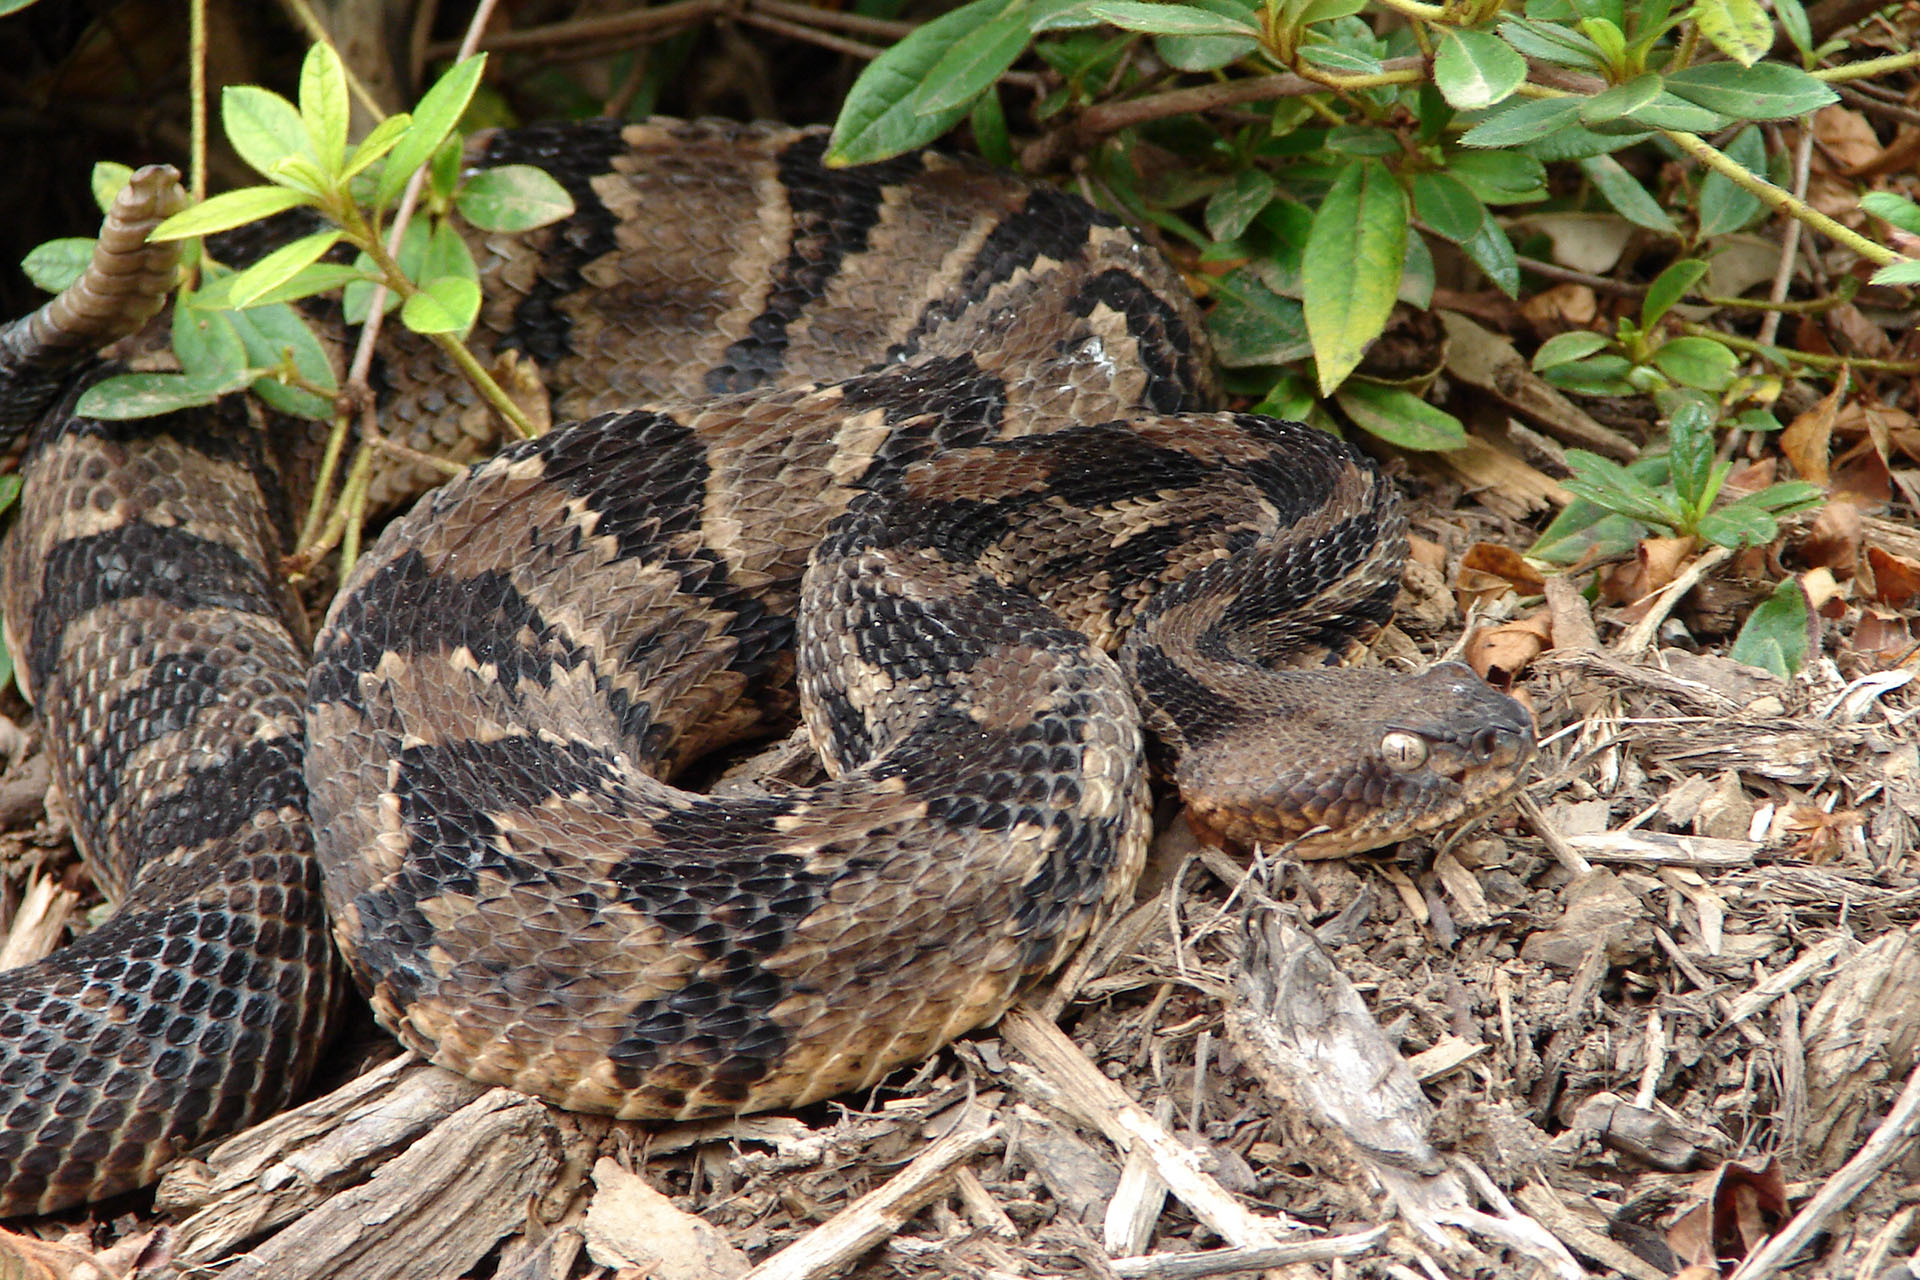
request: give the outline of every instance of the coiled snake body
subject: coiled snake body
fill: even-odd
[[[1238,842],[1296,839],[1309,857],[1368,847],[1469,815],[1510,791],[1532,746],[1525,713],[1454,666],[1408,678],[1326,668],[1387,617],[1405,541],[1390,487],[1358,453],[1300,425],[1204,412],[1212,391],[1194,305],[1160,258],[1076,199],[930,153],[844,173],[821,168],[818,133],[661,122],[525,130],[491,138],[475,163],[539,162],[567,183],[580,209],[568,222],[522,238],[475,237],[487,298],[475,345],[532,358],[563,427],[481,463],[394,523],[346,580],[314,644],[276,569],[302,482],[247,402],[122,425],[73,417],[70,399],[97,367],[56,315],[0,331],[0,412],[37,422],[5,563],[7,623],[85,853],[119,914],[43,964],[0,975],[0,1214],[43,1211],[143,1184],[171,1156],[286,1103],[318,1055],[337,985],[327,926],[383,1024],[439,1063],[579,1109],[664,1118],[789,1105],[857,1087],[996,1017],[1129,893],[1149,832],[1142,726],[1202,826]],[[795,694],[830,780],[808,790],[720,800],[670,784],[688,762],[792,718]],[[420,341],[398,337],[376,372],[383,431],[478,453],[481,415]]]

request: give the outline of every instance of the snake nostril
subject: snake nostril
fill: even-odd
[[[1474,737],[1471,744],[1473,753],[1476,759],[1483,762],[1492,759],[1511,743],[1512,734],[1496,725],[1482,728]]]

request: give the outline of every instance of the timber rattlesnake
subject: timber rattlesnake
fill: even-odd
[[[1160,257],[1079,200],[930,152],[841,173],[822,168],[818,132],[658,121],[528,129],[491,138],[476,163],[541,163],[573,191],[576,216],[526,237],[475,236],[486,295],[476,346],[533,358],[559,418],[590,419],[506,450],[425,499],[357,564],[308,658],[304,620],[276,570],[302,481],[248,402],[121,425],[71,415],[102,332],[65,315],[0,331],[0,412],[36,425],[5,569],[9,629],[95,877],[122,905],[114,919],[40,965],[0,976],[0,1214],[42,1211],[145,1183],[165,1159],[286,1103],[316,1058],[337,986],[320,896],[355,977],[388,1027],[439,1062],[579,1108],[658,1117],[785,1105],[857,1087],[998,1016],[1022,985],[1051,970],[1129,892],[1149,835],[1142,724],[1203,825],[1241,842],[1297,838],[1320,857],[1455,821],[1510,792],[1532,747],[1526,714],[1456,666],[1409,678],[1325,668],[1388,616],[1405,542],[1390,486],[1358,453],[1308,427],[1204,411],[1213,393],[1195,306]],[[677,791],[666,780],[699,756],[792,718],[795,689],[831,781],[799,792],[723,801]],[[398,334],[374,373],[387,434],[479,453],[481,414],[424,343]]]

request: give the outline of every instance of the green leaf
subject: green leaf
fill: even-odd
[[[1731,548],[1747,545],[1766,546],[1778,534],[1778,523],[1771,514],[1743,502],[1728,505],[1703,517],[1697,526],[1699,535],[1714,544]]]
[[[1161,58],[1176,69],[1189,72],[1205,72],[1228,66],[1246,57],[1257,49],[1259,42],[1252,37],[1234,36],[1178,36],[1164,35],[1154,37],[1154,48]]]
[[[1307,0],[1299,9],[1297,19],[1300,26],[1305,27],[1318,23],[1335,21],[1341,18],[1359,15],[1366,7],[1366,0]]]
[[[1454,176],[1443,172],[1419,172],[1414,175],[1410,184],[1414,210],[1417,216],[1441,236],[1456,242],[1463,242],[1474,235],[1488,216],[1486,208],[1467,186]]]
[[[49,293],[58,293],[79,279],[91,261],[96,242],[92,237],[75,237],[51,240],[37,245],[23,258],[21,265],[31,282],[38,288]]]
[[[479,229],[501,232],[518,232],[540,227],[574,214],[574,201],[563,186],[538,166],[517,164],[482,170],[470,176],[459,189],[454,201],[464,219]]]
[[[1521,282],[1517,258],[1511,241],[1506,231],[1490,213],[1483,218],[1481,225],[1473,235],[1460,242],[1461,249],[1508,297],[1517,299]]]
[[[94,164],[90,173],[90,190],[102,215],[108,212],[115,198],[131,179],[133,171],[130,166],[110,161],[99,161]]]
[[[1503,21],[1498,29],[1500,36],[1526,57],[1537,58],[1560,66],[1596,72],[1605,72],[1609,65],[1602,52],[1589,38],[1559,25],[1522,19]]]
[[[375,205],[382,208],[398,197],[415,171],[430,159],[457,124],[473,94],[485,69],[487,54],[481,53],[465,59],[447,71],[423,96],[413,111],[411,125],[392,148],[375,190]]]
[[[1219,364],[1228,369],[1287,364],[1311,353],[1301,302],[1270,290],[1255,269],[1241,267],[1217,281],[1214,288],[1215,304],[1205,318]]]
[[[1799,0],[1774,0],[1773,7],[1776,18],[1803,61],[1810,60],[1813,52],[1813,40],[1810,23],[1804,7]]]
[[[313,146],[298,110],[284,97],[256,85],[227,86],[222,92],[222,120],[229,142],[242,159],[265,177],[272,178],[274,165],[284,157],[303,154],[311,157]]]
[[[1687,101],[1667,92],[1661,92],[1649,103],[1636,109],[1626,118],[1626,122],[1642,127],[1701,133],[1715,131],[1730,123],[1723,115]]]
[[[1920,235],[1920,206],[1905,198],[1890,192],[1871,192],[1861,198],[1859,206],[1862,210],[1900,229],[1915,235]]]
[[[410,329],[421,334],[464,333],[477,315],[481,297],[479,287],[471,281],[454,276],[442,276],[424,283],[420,292],[408,298],[401,308],[401,320]]]
[[[106,420],[121,420],[149,417],[212,403],[225,394],[243,389],[251,379],[251,373],[244,371],[229,385],[208,384],[177,373],[135,373],[112,376],[92,385],[78,399],[74,410],[78,415]]]
[[[1275,179],[1265,170],[1250,167],[1237,172],[1210,197],[1205,210],[1205,222],[1209,233],[1217,240],[1230,240],[1238,237],[1273,199],[1277,186]]]
[[[1403,150],[1393,131],[1369,125],[1338,125],[1328,130],[1325,139],[1327,149],[1343,155],[1384,157],[1400,154]]]
[[[1600,52],[1606,68],[1626,69],[1626,46],[1624,34],[1617,23],[1607,17],[1583,17],[1578,23],[1579,30],[1591,40]]]
[[[255,370],[276,368],[289,360],[304,380],[324,389],[330,395],[338,392],[338,379],[327,358],[326,350],[301,316],[288,305],[280,303],[227,313],[247,349],[249,362]],[[252,391],[273,408],[292,415],[321,420],[330,419],[333,407],[331,400],[285,384],[270,376],[255,379]]]
[[[429,239],[425,258],[417,277],[423,281],[452,276],[478,285],[479,278],[477,266],[465,242],[451,224],[443,220],[435,223]]]
[[[284,188],[268,186],[242,188],[215,196],[166,219],[150,233],[149,239],[155,241],[174,240],[209,234],[243,225],[310,203],[308,196]]]
[[[1712,502],[1717,485],[1712,483],[1715,462],[1714,431],[1716,418],[1712,408],[1696,399],[1688,399],[1673,412],[1669,425],[1669,467],[1675,492],[1686,506],[1696,512],[1702,511]]]
[[[1367,346],[1379,336],[1394,305],[1405,263],[1409,212],[1406,194],[1385,166],[1369,159],[1344,166],[1313,218],[1303,258],[1303,300],[1307,328],[1314,350],[1321,393],[1328,394],[1357,366]]]
[[[1796,577],[1781,582],[1769,598],[1753,610],[1728,653],[1734,661],[1768,670],[1783,678],[1789,678],[1804,666],[1809,656],[1812,618],[1807,599]]]
[[[427,219],[416,219],[409,222],[403,235],[400,250],[394,257],[404,277],[417,281],[422,278],[431,232]],[[344,317],[349,324],[361,324],[367,319],[374,284],[370,281],[347,285],[342,300]],[[370,258],[363,254],[356,257],[353,265],[373,279],[379,279],[379,273]],[[390,313],[400,305],[400,299],[389,291],[382,311]]]
[[[1745,226],[1763,211],[1761,200],[1739,186],[1717,170],[1708,170],[1701,182],[1697,203],[1699,215],[1699,236],[1703,239],[1737,230]],[[1754,126],[1748,126],[1735,135],[1724,149],[1724,154],[1752,174],[1764,178],[1766,166],[1765,146],[1760,130]]]
[[[1586,100],[1579,108],[1581,121],[1590,127],[1626,117],[1655,100],[1663,90],[1663,80],[1658,74],[1646,73],[1621,84],[1615,85]]]
[[[969,112],[969,127],[981,155],[988,163],[1004,169],[1011,169],[1016,164],[1000,94],[996,87],[984,93],[976,100]]]
[[[280,284],[264,291],[250,301],[247,305],[253,307],[295,301],[367,281],[369,273],[351,266],[335,263],[316,262],[291,276]]]
[[[966,114],[965,104],[935,115],[922,115],[917,109],[918,95],[926,75],[955,44],[966,40],[1006,9],[1006,0],[972,0],[968,4],[916,28],[868,64],[847,95],[831,136],[824,163],[836,167],[878,162],[933,141]]]
[[[1739,499],[1738,503],[1750,503],[1774,514],[1783,514],[1812,508],[1825,502],[1827,495],[1820,486],[1804,481],[1790,481],[1772,485],[1761,491]]]
[[[1633,394],[1636,388],[1625,379],[1633,369],[1632,363],[1622,356],[1603,354],[1541,370],[1542,378],[1558,388],[1585,395],[1612,396]]]
[[[453,198],[460,181],[464,154],[463,140],[456,134],[445,139],[429,160],[427,185],[435,202],[442,205]]]
[[[1548,99],[1511,100],[1497,108],[1462,136],[1459,141],[1465,146],[1492,148],[1505,147],[1542,138],[1557,132],[1578,121],[1583,99],[1568,97]]]
[[[949,49],[929,71],[912,105],[917,116],[942,117],[956,109],[967,109],[1010,68],[1026,48],[1030,39],[1024,8],[1017,3]]]
[[[1652,364],[1675,382],[1687,387],[1714,392],[1724,391],[1730,385],[1737,370],[1738,358],[1727,346],[1710,338],[1697,336],[1691,336],[1669,340],[1652,354]]]
[[[1449,158],[1447,171],[1467,186],[1476,197],[1490,205],[1525,203],[1546,199],[1547,194],[1547,177],[1545,167],[1531,156],[1508,151],[1476,151],[1455,154]]]
[[[1800,116],[1838,101],[1836,91],[1805,71],[1774,61],[1745,67],[1735,63],[1716,62],[1689,67],[1666,76],[1668,92],[1734,119],[1760,121]]]
[[[1261,35],[1259,27],[1250,20],[1236,20],[1226,15],[1184,4],[1147,3],[1142,0],[1096,0],[1087,6],[1088,12],[1111,25],[1124,29],[1151,34],[1180,36],[1229,35],[1257,38]]]
[[[239,273],[229,285],[228,305],[235,309],[246,309],[265,294],[281,285],[322,256],[339,241],[341,234],[338,230],[311,234],[295,240],[270,253]]]
[[[339,173],[343,160],[350,113],[346,78],[338,56],[328,43],[320,41],[309,49],[303,63],[299,88],[300,115],[315,152],[315,158],[324,172],[331,176]]]
[[[171,326],[171,345],[186,378],[202,386],[223,386],[235,390],[251,381],[246,350],[229,316],[222,312],[182,303],[175,306]]]
[[[1299,49],[1301,58],[1321,70],[1344,75],[1372,75],[1381,72],[1381,60],[1376,56],[1317,37],[1315,32],[1315,37]]]
[[[357,145],[347,160],[341,174],[342,178],[351,178],[391,150],[412,125],[411,114],[403,112],[388,117],[375,126]]]
[[[1631,472],[1610,460],[1582,450],[1569,449],[1565,458],[1572,475],[1564,484],[1568,490],[1608,510],[1645,524],[1674,529],[1683,524],[1682,514],[1667,497]]]
[[[1577,496],[1548,525],[1526,556],[1561,565],[1616,558],[1631,552],[1648,530],[1646,525]],[[1638,460],[1628,468],[1632,477],[1645,485],[1661,485],[1668,482],[1667,458],[1663,455]]]
[[[1508,98],[1527,78],[1527,65],[1524,58],[1502,39],[1485,31],[1444,29],[1433,65],[1435,79],[1447,102],[1458,110],[1485,108]]]
[[[1880,286],[1920,285],[1920,260],[1905,259],[1881,267],[1871,276],[1870,283]]]
[[[1399,447],[1419,451],[1444,451],[1466,446],[1469,437],[1458,419],[1404,389],[1350,380],[1335,392],[1334,398],[1357,426],[1375,436]]]
[[[1693,11],[1700,30],[1723,53],[1743,66],[1752,66],[1765,56],[1772,44],[1772,25],[1768,14],[1758,0],[1696,0]]]
[[[1610,341],[1605,335],[1584,330],[1575,330],[1553,336],[1542,344],[1533,357],[1531,365],[1536,373],[1588,357],[1606,348]]]
[[[1596,156],[1578,162],[1605,199],[1623,216],[1636,225],[1678,238],[1678,229],[1658,202],[1611,156]]]
[[[1664,270],[1649,287],[1641,309],[1641,329],[1649,332],[1683,296],[1707,273],[1708,263],[1697,259],[1680,259]]]

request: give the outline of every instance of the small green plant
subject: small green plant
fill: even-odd
[[[1189,248],[1212,302],[1207,322],[1231,389],[1271,412],[1334,397],[1355,424],[1408,448],[1449,448],[1465,442],[1461,424],[1440,410],[1412,411],[1419,387],[1371,387],[1353,375],[1397,303],[1430,304],[1439,252],[1463,257],[1497,288],[1517,297],[1523,262],[1498,211],[1531,204],[1612,213],[1670,243],[1683,260],[1653,288],[1641,317],[1609,335],[1569,335],[1543,353],[1553,378],[1577,390],[1619,394],[1676,386],[1721,393],[1736,376],[1732,345],[1699,333],[1664,333],[1661,318],[1700,283],[1717,238],[1779,213],[1798,219],[1877,265],[1877,284],[1911,283],[1920,265],[1820,214],[1776,184],[1757,122],[1797,118],[1838,100],[1830,83],[1872,73],[1820,65],[1845,45],[1817,42],[1799,0],[1523,0],[1184,0],[974,0],[918,28],[880,55],[852,87],[835,129],[829,162],[867,163],[931,141],[966,117],[986,152],[1012,156],[995,85],[1029,50],[1060,79],[1034,112],[1046,135],[1020,155],[1031,166],[1084,156],[1083,179],[1095,197]],[[1779,31],[1798,61],[1766,61]],[[1167,89],[1169,69],[1207,82]],[[1914,64],[1902,55],[1877,61],[1877,71]],[[1646,172],[1677,175],[1649,189]],[[1549,182],[1549,165],[1579,182]]]
[[[222,122],[230,144],[267,182],[216,195],[170,218],[154,231],[155,240],[195,239],[301,209],[317,214],[321,227],[287,242],[238,271],[201,250],[187,254],[191,267],[173,312],[172,344],[181,372],[125,374],[105,379],[83,395],[78,410],[102,418],[141,417],[204,404],[248,386],[281,412],[320,419],[334,418],[339,383],[321,342],[290,302],[344,288],[348,320],[364,320],[376,285],[386,287],[403,324],[439,344],[506,419],[525,433],[525,419],[461,343],[478,312],[478,269],[451,219],[455,213],[481,229],[520,232],[571,214],[572,199],[548,174],[530,166],[504,166],[462,176],[456,126],[480,79],[484,54],[459,62],[425,93],[414,112],[390,116],[349,149],[347,87],[343,68],[331,46],[313,45],[303,63],[298,104],[257,86],[229,86],[222,96]],[[57,291],[78,276],[92,250],[91,240],[52,241],[29,254],[28,272],[39,286]],[[408,223],[397,254],[385,244],[394,213],[410,177],[427,165],[423,214]],[[124,166],[100,165],[94,173],[95,196],[108,203],[128,174]],[[342,243],[359,251],[351,263],[324,260]]]
[[[1661,327],[1673,306],[1708,272],[1707,262],[1689,258],[1673,263],[1648,287],[1638,321],[1622,316],[1612,337],[1583,329],[1557,335],[1542,344],[1533,359],[1533,368],[1546,380],[1566,390],[1589,395],[1651,394],[1682,387],[1718,395],[1733,385],[1740,359],[1726,344],[1705,335],[1673,336]]]
[[[1716,506],[1732,463],[1714,458],[1716,415],[1711,403],[1696,396],[1681,397],[1669,419],[1669,448],[1665,456],[1665,483],[1652,482],[1622,465],[1586,451],[1570,450],[1566,458],[1573,473],[1565,487],[1600,510],[1672,536],[1694,537],[1720,546],[1765,545],[1778,534],[1777,516],[1817,505],[1825,497],[1819,487],[1803,481],[1783,482]]]

